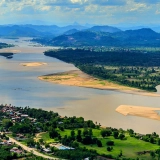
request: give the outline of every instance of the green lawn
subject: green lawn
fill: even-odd
[[[44,133],[39,136],[40,139],[44,139],[42,140],[47,143],[51,143],[56,142],[55,140],[49,137],[49,133],[47,132],[48,133]]]

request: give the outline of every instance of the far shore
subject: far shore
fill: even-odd
[[[120,106],[115,110],[118,112],[124,115],[125,116],[129,115],[143,117],[152,119],[156,120],[160,120],[160,116],[159,115],[156,111],[160,111],[160,108],[153,108],[149,107],[135,106],[126,105],[122,105]]]
[[[154,96],[159,97],[160,95],[160,94],[155,93],[153,92],[149,92],[145,91],[135,88],[124,86],[110,82],[105,80],[100,80],[102,79],[95,78],[79,70],[74,70],[66,72],[51,74],[38,77],[39,79],[40,80],[57,84],[72,86],[82,87],[89,88],[104,90],[110,90],[122,92],[132,94],[142,95],[147,96]]]

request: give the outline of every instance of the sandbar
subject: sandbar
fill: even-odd
[[[116,107],[116,111],[119,113],[123,114],[125,116],[129,115],[143,117],[156,120],[160,120],[160,116],[159,115],[156,111],[160,111],[160,108],[156,108],[146,107],[138,106],[124,105],[120,105],[117,109]]]
[[[38,77],[41,80],[54,83],[57,84],[59,84],[71,86],[76,86],[81,87],[98,89],[103,90],[113,90],[117,91],[122,92],[133,94],[137,94],[147,96],[160,96],[159,94],[151,92],[147,92],[142,90],[130,87],[124,86],[110,82],[106,80],[102,80],[97,78],[95,78],[79,70],[73,70],[71,71],[54,74],[46,75]]]
[[[20,63],[20,65],[28,67],[35,67],[45,65],[48,63],[38,62],[29,62],[27,63]]]

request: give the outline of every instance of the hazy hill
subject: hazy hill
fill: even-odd
[[[22,37],[20,36],[27,37],[39,37],[50,36],[52,35],[53,37],[56,36],[60,35],[70,30],[81,30],[86,29],[88,28],[80,25],[71,25],[63,27],[61,27],[54,25],[34,25],[28,24],[26,25],[6,25],[0,26],[0,36],[5,36]]]
[[[76,29],[73,29],[69,30],[63,33],[64,35],[68,35],[73,34],[77,32],[78,32],[80,31]]]
[[[15,25],[13,26],[0,26],[0,36],[6,36],[21,37],[36,37],[43,36],[47,35],[47,33],[43,33],[31,28],[25,26],[21,26]]]
[[[122,31],[121,30],[115,27],[109,26],[94,26],[89,29],[91,31],[106,32],[113,33],[118,32]]]

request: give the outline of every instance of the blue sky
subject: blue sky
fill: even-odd
[[[90,24],[109,25],[115,25],[119,24],[124,25],[134,25],[138,26],[141,25],[145,25],[160,24],[160,0],[1,0],[0,5],[0,24],[7,24],[23,22],[34,22],[38,20],[45,21],[53,24],[57,24],[61,25],[70,24],[77,22],[81,24],[90,23]]]

